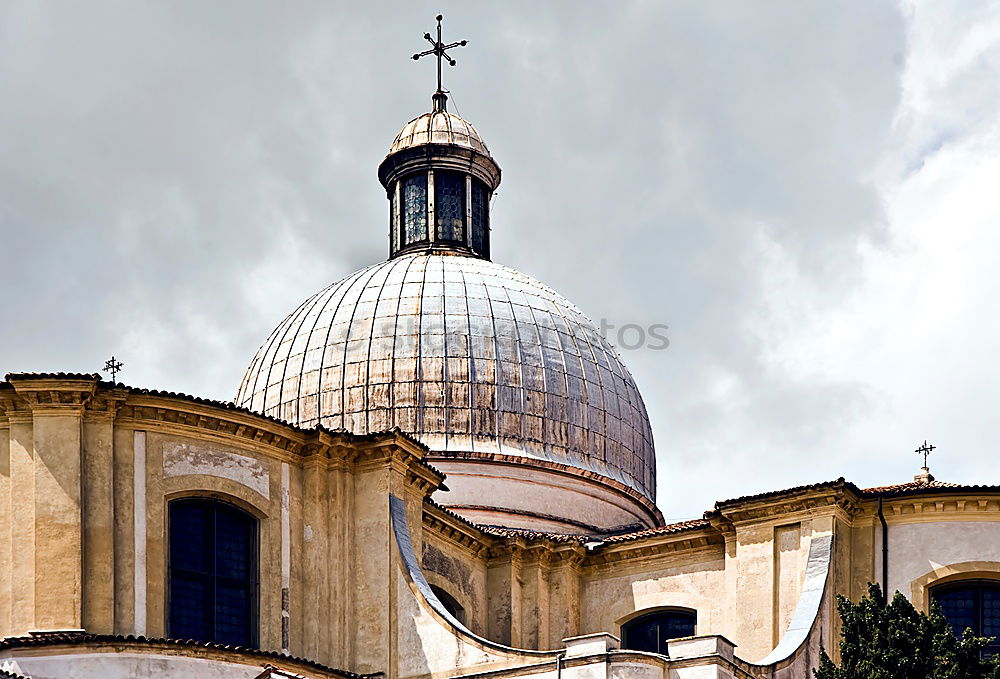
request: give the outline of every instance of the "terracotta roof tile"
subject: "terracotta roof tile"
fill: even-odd
[[[582,544],[590,542],[618,543],[706,528],[710,526],[710,522],[705,519],[692,519],[673,523],[657,527],[627,532],[610,534],[606,533],[578,534],[559,533],[489,525],[479,525],[480,530],[494,536],[515,538],[520,537],[530,539],[546,539],[562,543],[575,542]]]
[[[70,379],[100,381],[102,380],[101,376],[96,373],[49,372],[12,372],[6,374],[5,380],[16,379],[26,380],[33,379]]]
[[[669,535],[694,530],[704,529],[710,527],[710,522],[706,519],[693,519],[673,523],[658,527],[627,533],[597,538],[606,543],[614,543],[625,542],[663,535]]]
[[[925,494],[940,494],[958,491],[972,493],[1000,493],[1000,485],[973,485],[944,482],[935,480],[930,482],[922,482],[916,481],[905,483],[867,488],[861,491],[864,497],[880,497]]]
[[[582,544],[592,539],[586,535],[558,533],[518,528],[512,528],[494,525],[476,525],[480,530],[490,535],[503,538],[522,538],[530,540],[549,540],[554,542],[567,543],[573,542]]]

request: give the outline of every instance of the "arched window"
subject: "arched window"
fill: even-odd
[[[443,241],[464,242],[465,238],[466,197],[466,183],[465,176],[457,172],[447,171],[436,171],[434,178],[435,199],[434,203],[437,226],[437,238]]]
[[[965,629],[971,629],[978,636],[993,637],[993,641],[984,650],[984,654],[993,655],[1000,653],[1000,581],[982,580],[968,580],[939,586],[932,590],[932,596],[940,605],[945,617],[957,636],[961,637]]]
[[[671,639],[694,636],[697,619],[697,612],[686,610],[658,610],[637,617],[622,625],[622,646],[627,649],[667,654],[667,641]]]
[[[464,625],[466,621],[464,607],[461,606],[456,599],[441,588],[431,584],[431,589],[448,612],[455,618]]]
[[[404,178],[402,186],[402,201],[403,233],[402,246],[406,246],[411,244],[428,240],[427,209],[427,174],[420,173]]]
[[[223,502],[198,498],[175,500],[169,503],[169,544],[168,633],[170,637],[252,647],[257,645],[258,548],[257,541],[257,520],[245,511]]]
[[[489,193],[485,185],[479,179],[472,179],[472,186],[471,204],[472,220],[471,243],[473,249],[480,255],[489,256],[489,211],[488,207]]]

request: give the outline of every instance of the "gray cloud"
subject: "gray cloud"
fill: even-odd
[[[871,298],[867,252],[895,252],[900,245],[887,191],[997,112],[978,87],[995,73],[988,59],[956,72],[946,90],[968,104],[932,118],[903,101],[915,64],[935,62],[911,49],[922,18],[896,3],[513,3],[471,6],[467,3],[101,3],[47,5],[13,2],[0,7],[0,223],[6,310],[0,357],[6,370],[94,370],[113,351],[124,357],[128,383],[229,399],[257,346],[286,313],[320,287],[385,256],[385,198],[374,171],[401,124],[428,108],[434,67],[409,60],[439,9],[446,15],[446,36],[471,40],[445,75],[454,107],[478,127],[505,172],[494,212],[494,256],[554,286],[597,320],[670,325],[669,350],[623,352],[647,400],[659,451],[661,504],[668,516],[695,516],[717,498],[844,475],[871,483],[904,480],[916,465],[906,458],[871,473],[856,438],[873,422],[899,438],[903,451],[923,432],[895,430],[887,420],[899,405],[887,377],[836,369],[817,353],[815,370],[801,370],[797,328],[832,322],[856,297]],[[977,19],[959,15],[946,34],[959,41]]]

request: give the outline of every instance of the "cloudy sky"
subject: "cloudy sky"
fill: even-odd
[[[293,306],[325,285],[385,256],[386,203],[374,171],[401,124],[428,108],[434,65],[410,60],[439,10],[446,15],[445,38],[471,40],[446,75],[453,108],[476,124],[505,172],[494,208],[493,258],[539,278],[607,324],[669,325],[669,349],[620,350],[647,400],[658,448],[660,506],[670,519],[696,516],[718,499],[844,476],[865,486],[910,480],[920,464],[912,450],[926,438],[938,445],[931,467],[941,480],[1000,484],[997,453],[1000,427],[1000,5],[994,2],[563,2],[531,3],[122,2],[0,4],[0,280],[3,290],[0,371],[95,371],[113,351],[127,363],[122,379],[130,384],[230,400],[256,347]]]

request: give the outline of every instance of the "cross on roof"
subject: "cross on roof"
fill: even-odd
[[[937,447],[931,444],[928,444],[926,438],[922,445],[919,446],[914,452],[918,453],[923,455],[924,462],[923,467],[927,469],[927,461],[928,455]]]
[[[110,359],[106,361],[103,371],[111,373],[112,382],[117,382],[116,377],[118,373],[124,367],[124,363],[116,359],[113,354]]]
[[[455,42],[449,44],[445,44],[442,39],[442,31],[441,22],[444,17],[440,14],[436,16],[437,24],[437,40],[433,39],[430,33],[425,33],[424,38],[434,47],[423,52],[413,54],[412,58],[417,61],[422,57],[434,54],[437,58],[437,94],[443,93],[442,84],[442,75],[441,64],[442,58],[448,61],[450,66],[455,66],[457,62],[448,55],[446,50],[459,46],[463,47],[467,45],[468,40],[463,40]]]

